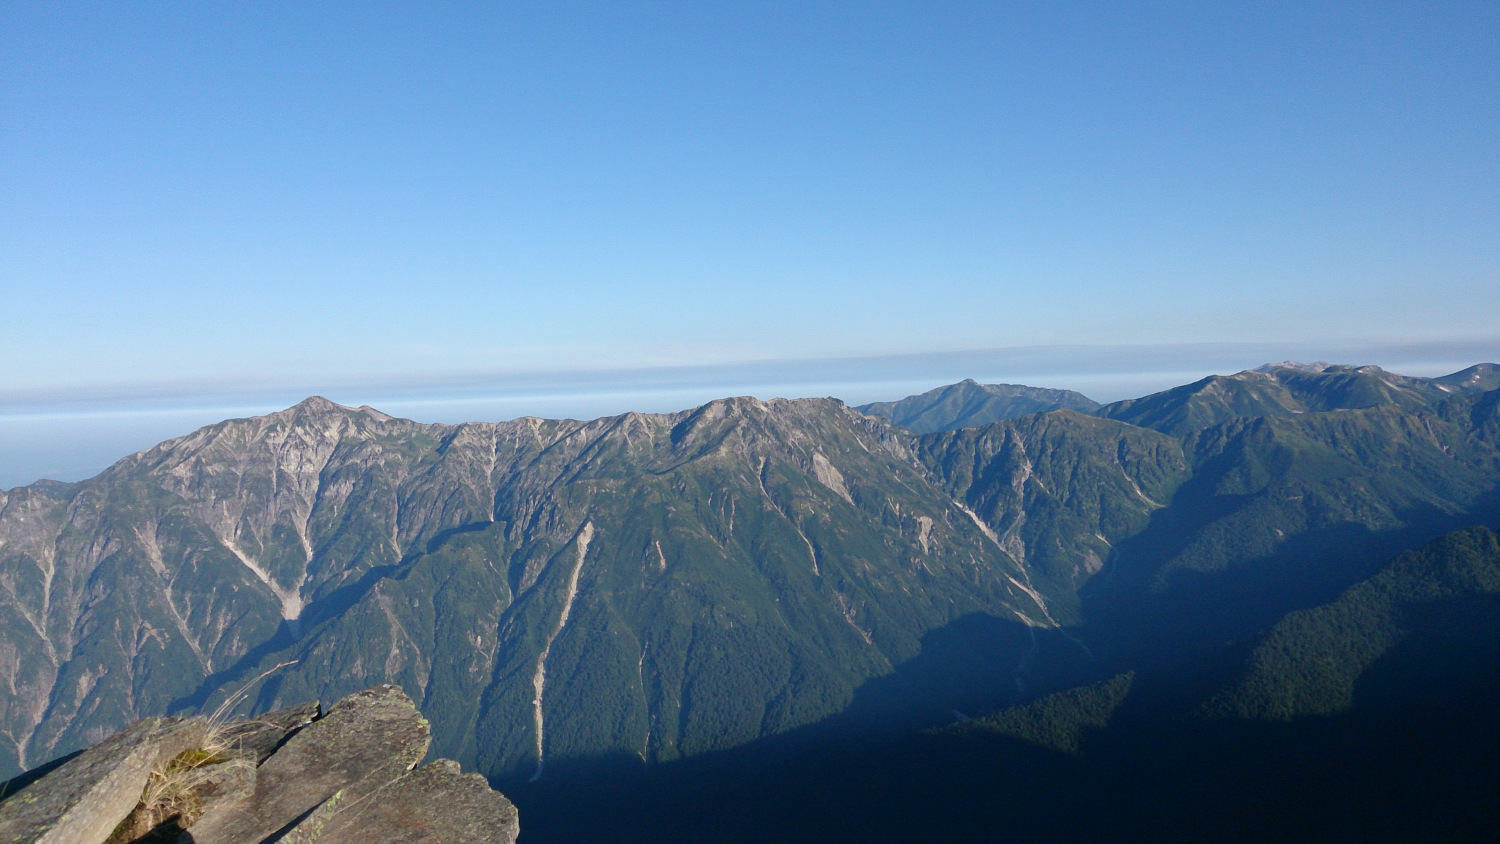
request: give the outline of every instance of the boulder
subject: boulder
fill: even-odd
[[[347,696],[322,713],[316,701],[225,725],[201,718],[154,718],[140,721],[38,777],[0,804],[0,844],[138,844],[176,841],[180,844],[352,844],[377,840],[433,844],[513,844],[519,831],[516,808],[477,774],[464,774],[457,763],[443,759],[417,769],[430,744],[430,727],[401,688],[386,684]]]
[[[0,805],[0,842],[7,844],[96,844],[105,840],[139,803],[152,770],[204,740],[209,725],[203,718],[155,718],[138,721],[66,762]]]
[[[515,805],[491,788],[479,773],[463,774],[457,762],[438,759],[361,798],[342,792],[330,799],[290,831],[278,844],[365,844],[378,841],[401,842],[405,844],[445,844],[452,841],[473,844],[513,844],[520,830]]]
[[[346,801],[355,801],[385,786],[413,768],[424,757],[430,742],[429,725],[398,686],[384,685],[356,693],[337,701],[323,717],[300,729],[258,767],[254,791],[244,799],[218,807],[191,826],[193,844],[258,844],[273,835],[290,829],[337,793]]]

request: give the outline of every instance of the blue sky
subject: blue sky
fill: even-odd
[[[314,391],[351,404],[383,402],[431,420],[652,409],[729,392],[832,393],[860,402],[965,376],[1089,387],[1106,400],[1177,377],[1300,355],[1430,369],[1500,356],[1494,301],[1500,275],[1500,7],[1493,3],[929,3],[789,4],[257,3],[12,3],[0,6],[0,466],[0,488],[46,473],[83,477],[125,453],[231,412],[265,412]],[[1068,349],[1073,368],[1018,363],[1036,349]],[[1160,348],[1182,347],[1179,365],[1161,364]]]

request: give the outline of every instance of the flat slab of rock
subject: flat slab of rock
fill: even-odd
[[[519,830],[516,807],[478,774],[464,774],[456,762],[441,760],[417,769],[430,744],[430,727],[399,686],[379,686],[342,698],[320,717],[318,703],[305,704],[227,725],[215,725],[202,718],[153,718],[140,721],[57,766],[0,804],[0,844],[91,844],[169,840],[202,844],[357,844],[388,841],[406,844],[514,844]]]
[[[138,721],[72,759],[0,805],[0,842],[7,844],[91,844],[104,840],[137,805],[153,768],[203,741],[208,725],[202,718],[158,718]]]
[[[362,797],[347,797],[342,793],[324,803],[283,838],[278,844],[366,844],[370,842],[401,842],[405,844],[514,844],[520,830],[515,805],[490,787],[481,774],[462,774],[459,764],[450,760],[438,760],[403,776],[388,785]]]
[[[288,735],[319,718],[322,712],[320,703],[316,700],[250,718],[228,725],[219,732],[219,738],[232,754],[252,759],[258,765],[275,752]]]
[[[270,836],[289,830],[337,793],[341,800],[358,800],[390,784],[412,769],[425,755],[430,742],[430,728],[400,687],[385,685],[355,693],[333,704],[326,714],[298,731],[258,767],[254,792],[244,799],[216,807],[191,826],[190,833],[195,844],[259,844]]]

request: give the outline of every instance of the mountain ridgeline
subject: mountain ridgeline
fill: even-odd
[[[1076,393],[966,383],[859,412],[831,399],[725,399],[675,414],[429,426],[315,398],[270,416],[225,421],[127,458],[81,484],[39,482],[0,495],[0,776],[30,768],[148,715],[208,710],[260,676],[242,708],[260,711],[398,682],[432,722],[433,751],[483,773],[521,805],[530,841],[594,837],[629,818],[629,840],[702,839],[702,829],[788,837],[774,817],[804,818],[808,837],[825,834],[794,789],[823,789],[830,819],[867,810],[871,794],[890,798],[871,818],[937,816],[905,810],[902,794],[926,794],[935,808],[978,788],[941,776],[915,786],[910,767],[984,773],[1028,793],[999,768],[1039,760],[1060,785],[1124,770],[1132,735],[1220,736],[1221,726],[1403,706],[1406,677],[1458,694],[1496,658],[1485,613],[1496,589],[1489,562],[1500,509],[1500,368],[1486,363],[1440,379],[1407,378],[1372,367],[1273,366],[1100,407]],[[579,813],[563,783],[608,782],[619,815]],[[878,829],[847,821],[873,839],[922,833],[899,821]],[[1174,745],[1159,770],[1164,782],[1196,752]],[[865,796],[830,791],[829,779],[861,783]],[[998,714],[934,733],[916,731],[984,713]],[[947,816],[956,835],[983,813]]]
[[[901,705],[942,712],[956,699],[1001,703],[1037,629],[1060,625],[1024,566],[922,466],[900,431],[828,400],[725,400],[669,416],[628,415],[586,423],[524,419],[502,424],[422,425],[312,399],[271,417],[223,422],[126,459],[87,483],[13,489],[3,503],[5,675],[16,691],[4,701],[14,766],[30,764],[93,741],[140,714],[201,705],[262,667],[297,659],[264,687],[258,705],[351,693],[376,676],[420,693],[439,751],[505,780],[605,754],[655,762],[728,747],[825,718],[847,707],[856,688],[918,655],[924,635],[973,613],[1007,619],[1002,641],[959,650],[952,685],[902,689]]]
[[[982,385],[971,379],[892,402],[876,402],[856,407],[862,413],[884,417],[919,434],[984,425],[1029,414],[1061,409],[1092,413],[1100,405],[1078,392],[1007,384]]]

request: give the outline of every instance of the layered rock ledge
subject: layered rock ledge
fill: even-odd
[[[439,760],[418,767],[430,744],[429,725],[399,686],[383,685],[344,697],[325,711],[315,702],[224,725],[201,717],[144,719],[70,758],[39,777],[12,781],[0,800],[0,844],[271,844],[354,844],[376,840],[427,844],[513,844],[519,832],[516,808],[476,773],[464,774],[453,760]]]

